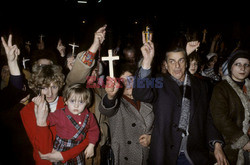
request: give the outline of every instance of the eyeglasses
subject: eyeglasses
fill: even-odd
[[[250,64],[246,64],[236,63],[234,65],[239,68],[243,68],[241,67],[248,68],[250,65]]]

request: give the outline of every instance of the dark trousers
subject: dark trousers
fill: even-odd
[[[175,165],[191,165],[186,157],[184,152],[181,152],[179,156],[178,155],[177,164]]]
[[[243,152],[244,158],[244,165],[249,165],[250,164],[249,155],[250,153],[246,151]]]

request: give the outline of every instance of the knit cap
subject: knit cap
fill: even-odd
[[[207,54],[207,55],[206,57],[208,61],[213,57],[217,55],[216,53],[211,53]]]
[[[250,55],[248,51],[242,50],[238,50],[236,51],[231,54],[229,59],[228,60],[228,68],[227,66],[229,74],[231,75],[231,68],[234,62],[239,58],[245,58],[249,60],[250,60]]]

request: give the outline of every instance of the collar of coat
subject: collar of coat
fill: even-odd
[[[249,127],[249,123],[250,117],[249,118],[250,112],[250,105],[249,101],[250,97],[250,81],[247,77],[247,79],[245,79],[245,85],[247,90],[247,94],[246,95],[243,93],[243,89],[242,91],[237,84],[230,78],[230,76],[226,75],[228,76],[224,76],[222,79],[227,81],[231,87],[232,87],[239,97],[245,110],[245,118],[242,124],[243,124],[243,130],[244,134],[248,134],[247,133]]]

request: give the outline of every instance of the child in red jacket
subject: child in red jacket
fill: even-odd
[[[66,106],[62,109],[58,109],[53,113],[49,113],[47,118],[50,126],[56,126],[56,138],[54,144],[54,149],[61,152],[66,151],[81,143],[86,137],[87,132],[88,134],[89,144],[86,149],[73,159],[69,160],[64,163],[72,164],[76,164],[80,165],[84,164],[84,155],[88,158],[94,156],[94,148],[96,143],[99,139],[99,128],[93,114],[89,112],[87,108],[91,102],[91,93],[89,89],[85,88],[83,84],[78,83],[70,85],[65,91],[63,95]],[[32,100],[39,106],[43,101],[43,96],[38,96]],[[59,164],[62,162],[54,163],[55,164]]]

